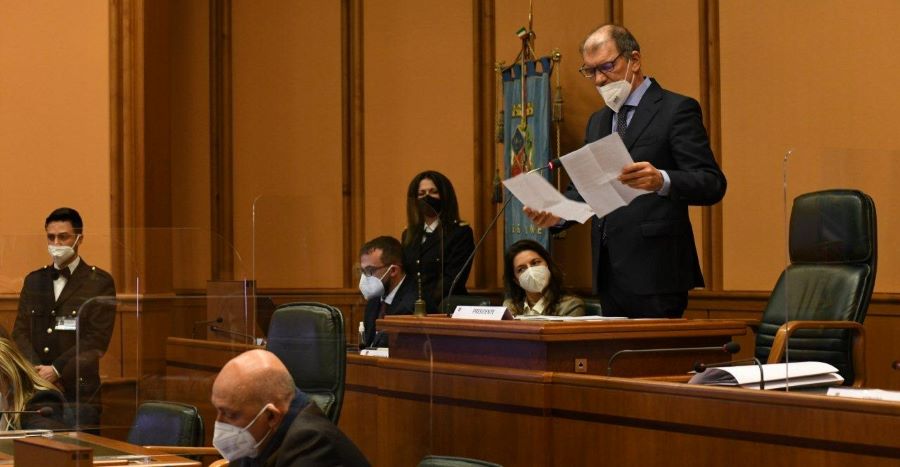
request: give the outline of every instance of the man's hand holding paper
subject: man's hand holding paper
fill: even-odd
[[[598,217],[602,217],[620,207],[627,205],[636,197],[650,192],[656,184],[657,176],[661,187],[662,177],[652,165],[642,162],[634,163],[618,133],[613,133],[608,136],[587,145],[562,157],[561,161],[578,192],[592,208]]]

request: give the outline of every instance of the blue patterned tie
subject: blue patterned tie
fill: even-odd
[[[620,109],[616,116],[616,132],[624,139],[625,134],[627,130],[628,125],[627,118],[628,112],[635,106],[627,105],[623,105]]]

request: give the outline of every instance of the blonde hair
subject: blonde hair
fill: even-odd
[[[34,367],[19,351],[13,342],[5,338],[0,338],[0,377],[6,384],[7,393],[1,395],[9,405],[5,410],[16,411],[26,410],[27,403],[38,391],[55,389],[51,383],[40,377]],[[21,429],[20,413],[6,415],[13,429]]]

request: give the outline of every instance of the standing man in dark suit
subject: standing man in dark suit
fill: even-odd
[[[66,411],[67,422],[85,427],[100,425],[100,393],[99,361],[109,344],[115,320],[115,286],[110,274],[94,266],[90,266],[77,253],[84,240],[82,218],[76,210],[69,208],[60,208],[53,211],[45,220],[48,250],[54,263],[30,273],[25,279],[19,300],[18,312],[13,331],[13,337],[19,349],[33,364],[41,377],[61,388],[70,405]]]
[[[285,365],[272,353],[261,349],[244,352],[225,364],[213,384],[211,401],[217,412],[212,444],[233,467],[271,466],[275,467],[368,466],[368,461],[351,440],[347,438],[295,384]]]
[[[359,286],[361,292],[367,301],[364,317],[365,347],[385,347],[388,343],[386,336],[376,332],[376,320],[388,315],[412,314],[417,298],[417,284],[412,278],[408,278],[403,268],[403,256],[400,241],[389,236],[380,236],[366,243],[360,250],[360,270],[361,274]]]
[[[640,47],[628,29],[613,25],[604,25],[592,32],[580,45],[584,63],[580,70],[584,76],[591,79],[606,103],[606,107],[592,115],[587,126],[585,143],[593,142],[615,132],[620,134],[634,161],[623,169],[618,179],[628,186],[652,192],[601,218],[592,218],[592,256],[595,294],[599,295],[604,315],[636,317],[681,317],[686,306],[688,289],[704,286],[688,213],[688,205],[711,205],[720,201],[726,192],[726,180],[712,153],[698,102],[691,98],[666,91],[654,80],[643,75]],[[566,227],[559,218],[549,213],[526,208],[525,211],[536,224],[546,227]],[[570,187],[567,197],[580,199],[574,188]]]

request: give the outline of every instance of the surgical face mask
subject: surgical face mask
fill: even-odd
[[[248,430],[266,410],[272,404],[266,404],[250,422],[249,424],[242,428],[218,421],[215,422],[214,430],[213,445],[225,459],[231,462],[237,459],[247,457],[251,457],[255,458],[258,454],[258,447],[266,440],[270,433],[271,429],[267,431],[265,436],[257,443],[254,437]]]
[[[73,246],[59,245],[48,245],[48,251],[55,265],[60,268],[75,256],[75,250]],[[76,237],[76,245],[80,235]]]
[[[361,274],[359,285],[359,289],[366,300],[369,300],[383,296],[385,291],[385,287],[383,281],[393,267],[395,265],[390,265],[385,272],[380,278],[373,276],[366,276],[365,274]]]
[[[631,82],[627,81],[627,73],[630,68],[630,59],[627,65],[625,77],[621,80],[609,83],[602,86],[595,86],[608,107],[614,112],[618,112],[628,97],[631,91],[632,85],[635,75],[632,73]]]
[[[529,267],[518,276],[519,285],[528,292],[535,293],[542,293],[549,283],[551,276],[550,270],[545,265],[539,265],[537,266]]]

